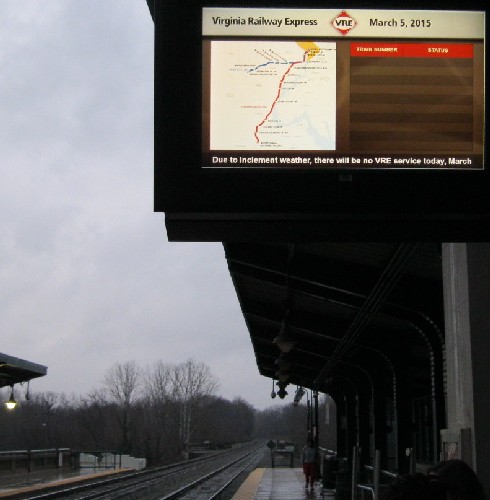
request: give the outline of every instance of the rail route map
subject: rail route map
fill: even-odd
[[[210,120],[210,150],[247,151],[335,150],[336,144],[336,44],[332,42],[294,41],[212,41],[211,46]]]

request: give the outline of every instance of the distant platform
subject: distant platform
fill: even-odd
[[[20,494],[39,492],[43,489],[51,486],[55,486],[72,484],[90,479],[132,471],[132,469],[123,469],[100,471],[94,472],[93,469],[83,469],[76,471],[64,471],[60,469],[54,470],[43,470],[27,473],[15,474],[0,476],[0,498],[8,498]]]
[[[313,490],[305,489],[305,479],[301,468],[257,468],[248,476],[234,496],[232,500],[290,500],[319,499],[334,499],[334,492],[329,490],[322,491],[322,486],[321,482],[317,482]]]

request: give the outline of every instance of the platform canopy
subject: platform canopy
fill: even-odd
[[[47,367],[42,365],[31,362],[1,353],[0,354],[0,387],[10,386],[19,383],[26,382],[32,379],[44,376],[47,374]]]
[[[224,243],[229,268],[251,339],[259,371],[264,376],[287,383],[290,398],[295,385],[330,393],[342,394],[355,388],[355,392],[393,394],[394,380],[399,390],[413,399],[429,397],[442,390],[443,336],[443,299],[440,245],[435,243],[312,243],[305,244],[270,243]],[[282,336],[289,337],[292,347],[289,353],[283,353],[278,346]]]

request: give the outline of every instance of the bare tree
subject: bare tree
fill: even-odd
[[[135,361],[127,361],[123,363],[116,363],[108,369],[104,377],[104,385],[108,394],[114,402],[120,405],[130,407],[137,401],[137,390],[140,385],[141,370],[137,365]]]
[[[255,410],[250,404],[240,398],[235,398],[232,402],[221,397],[214,396],[209,398],[207,403],[203,407],[199,409],[199,418],[195,420],[194,439],[198,442],[208,441],[214,445],[219,446],[225,446],[231,443],[250,441],[253,437],[255,420]]]
[[[251,439],[255,414],[254,408],[238,398],[231,402],[215,395],[219,383],[204,363],[189,360],[179,364],[166,364],[160,361],[143,371],[133,361],[115,364],[107,370],[101,386],[80,397],[67,398],[64,394],[46,393],[31,394],[30,400],[22,402],[14,412],[0,411],[0,450],[17,449],[36,449],[46,447],[68,447],[81,450],[112,450],[146,457],[151,465],[170,463],[178,459],[183,451],[188,451],[188,443],[208,440],[218,444],[226,444]]]
[[[138,389],[141,383],[141,371],[135,361],[128,361],[123,363],[117,363],[111,366],[107,371],[104,378],[104,386],[110,398],[118,407],[117,418],[121,433],[121,438],[120,451],[124,453],[130,453],[132,449],[132,437],[134,430],[134,422],[132,416],[134,406],[138,399]]]
[[[190,359],[176,366],[175,366],[172,372],[172,384],[173,394],[180,406],[180,436],[183,449],[184,455],[188,456],[190,442],[192,435],[192,420],[193,412],[211,396],[215,393],[219,385],[217,380],[212,374],[209,368],[205,363],[199,362]]]
[[[145,395],[153,402],[164,402],[171,396],[172,390],[172,366],[168,364],[163,363],[163,361],[157,361],[152,367],[147,369],[144,377]]]
[[[162,463],[177,456],[180,450],[179,442],[177,434],[178,424],[177,404],[173,400],[173,384],[172,379],[173,365],[166,364],[162,361],[158,361],[146,370],[144,378],[145,411],[142,417],[142,444],[149,463]]]
[[[115,412],[108,400],[106,391],[102,389],[95,389],[80,398],[79,402],[76,409],[76,417],[83,439],[83,448],[89,450],[98,449],[102,448],[110,443],[114,433],[113,431],[114,425],[113,417]]]

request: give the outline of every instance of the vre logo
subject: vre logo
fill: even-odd
[[[357,23],[346,11],[343,11],[335,17],[332,21],[333,27],[339,31],[342,35],[346,35],[349,31],[355,27]]]

